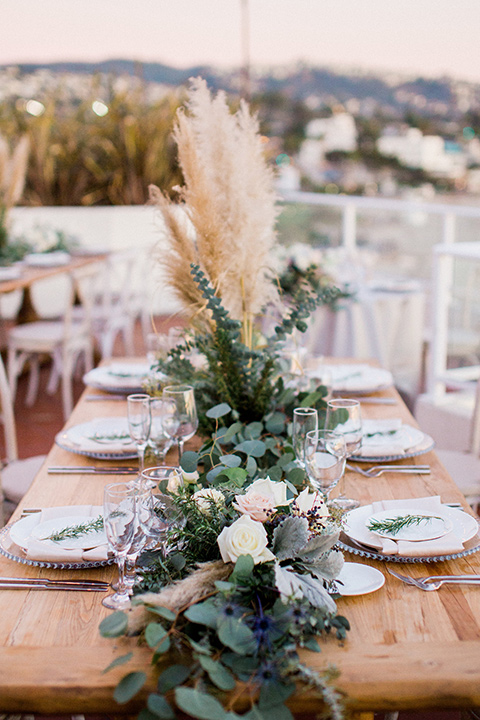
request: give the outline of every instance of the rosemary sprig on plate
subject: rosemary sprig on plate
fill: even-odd
[[[87,438],[96,442],[105,442],[126,441],[130,441],[130,434],[123,432],[118,433],[104,434],[96,433],[92,435]]]
[[[69,526],[53,533],[45,539],[54,541],[55,542],[60,542],[67,539],[77,538],[90,533],[103,531],[104,526],[104,522],[103,518],[100,514],[98,517],[88,522],[78,524],[78,525]]]
[[[397,535],[401,530],[414,525],[419,525],[424,521],[430,522],[433,519],[443,520],[443,518],[437,516],[423,515],[412,515],[414,514],[387,518],[380,520],[371,520],[367,527],[371,531],[376,532],[387,533],[391,535]]]

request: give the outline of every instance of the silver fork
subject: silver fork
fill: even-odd
[[[394,472],[406,474],[430,474],[430,465],[403,465],[399,466],[387,465],[381,465],[375,466],[365,469],[351,465],[347,462],[346,467],[350,470],[369,478],[375,478],[380,476],[386,472]]]
[[[387,568],[390,574],[406,583],[414,586],[426,591],[434,591],[438,589],[445,583],[460,584],[467,584],[480,585],[480,575],[470,575],[466,574],[457,576],[453,575],[445,576],[430,576],[418,578],[414,578],[397,573],[389,568]]]

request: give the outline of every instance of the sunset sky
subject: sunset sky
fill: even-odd
[[[282,65],[302,61],[312,64],[350,68],[396,71],[434,76],[445,74],[480,82],[480,0],[327,0],[248,0],[250,11],[250,51],[252,65]],[[240,66],[242,59],[240,24],[240,0],[40,0],[0,0],[0,19],[3,30],[0,48],[0,63],[64,60],[96,60],[122,58],[161,62],[179,67],[207,63],[222,67]]]

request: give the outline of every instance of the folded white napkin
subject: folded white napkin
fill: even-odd
[[[388,555],[398,555],[404,557],[426,557],[452,554],[462,552],[464,548],[462,541],[457,537],[454,526],[451,531],[442,537],[433,540],[419,541],[393,540],[369,533],[373,543],[380,553]],[[372,503],[372,514],[384,510],[395,510],[404,509],[411,510],[413,514],[425,511],[441,513],[442,507],[440,496],[429,496],[429,497],[398,500],[377,501]]]
[[[130,439],[128,441],[119,441],[111,440],[99,442],[89,437],[74,437],[76,438],[71,438],[80,450],[99,453],[132,453],[136,452],[136,447]],[[99,433],[99,437],[102,437],[103,433]]]
[[[367,419],[362,422],[363,434],[362,445],[359,451],[354,454],[359,455],[363,455],[366,457],[381,457],[387,455],[401,455],[406,451],[405,438],[400,437],[399,432],[402,427],[402,422],[400,418],[393,418],[383,420]]]
[[[132,453],[136,452],[136,446],[128,435],[127,422],[116,419],[107,420],[101,418],[81,426],[75,426],[67,430],[67,435],[72,442],[81,450],[86,451],[104,453]],[[123,439],[115,439],[113,435],[121,435]],[[96,435],[101,441],[95,440]],[[109,439],[111,435],[113,439]]]
[[[122,379],[141,378],[147,375],[150,369],[149,364],[137,363],[125,363],[113,362],[106,369],[108,373],[115,376],[119,376],[118,379]]]
[[[105,543],[89,550],[76,549],[66,549],[59,547],[53,546],[51,542],[39,540],[31,537],[28,540],[28,546],[26,552],[27,559],[39,561],[56,562],[68,562],[72,563],[86,561],[105,561],[109,558],[108,547]],[[46,521],[68,516],[70,517],[77,516],[81,517],[90,516],[94,518],[101,514],[103,510],[102,506],[84,505],[82,506],[69,506],[45,508],[39,513],[38,524]]]

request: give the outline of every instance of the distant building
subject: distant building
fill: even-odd
[[[443,140],[442,136],[425,135],[417,128],[400,129],[388,127],[377,141],[377,150],[385,156],[398,158],[399,162],[407,167],[421,169],[433,175],[447,177],[453,179],[459,178],[465,175],[467,164],[467,155],[459,144]]]
[[[350,113],[344,112],[337,112],[328,118],[318,118],[309,122],[306,127],[306,138],[322,141],[323,152],[326,153],[334,151],[352,152],[356,150],[357,146],[357,131],[354,118]]]

